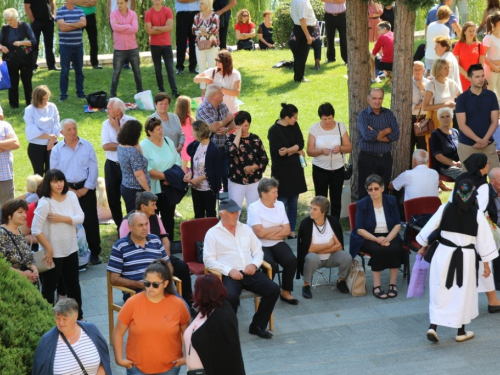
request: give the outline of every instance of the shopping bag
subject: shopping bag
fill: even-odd
[[[358,261],[353,259],[347,276],[345,280],[350,293],[353,296],[362,296],[366,294],[366,278],[365,273],[363,268]]]
[[[426,280],[429,267],[429,263],[424,260],[421,255],[417,255],[413,268],[407,294],[407,298],[421,298],[424,296]]]
[[[152,93],[150,89],[145,91],[141,92],[134,95],[134,99],[136,100],[136,103],[141,110],[155,110]]]
[[[8,71],[7,62],[5,61],[0,60],[0,90],[4,90],[12,88],[11,87],[11,83],[10,76]]]

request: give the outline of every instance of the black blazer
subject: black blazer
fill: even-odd
[[[221,155],[216,145],[211,141],[210,141],[207,149],[205,161],[205,174],[212,192],[216,197],[221,187],[221,178],[222,170]],[[199,141],[194,141],[188,145],[187,150],[188,155],[191,157],[191,168],[193,168],[193,159],[197,149],[200,144]]]
[[[26,54],[26,46],[16,47],[9,43],[8,39],[9,33],[12,27],[8,25],[3,25],[0,34],[0,44],[7,47],[9,50],[8,54],[3,53],[3,59],[6,61],[16,61],[17,63],[21,63],[27,61],[32,58],[31,51],[36,44],[37,44],[35,36],[32,30],[30,25],[24,22],[19,21],[18,26],[18,35],[20,40],[28,39],[32,44],[32,46],[27,48],[30,48],[30,52]]]

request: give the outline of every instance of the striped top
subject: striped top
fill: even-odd
[[[381,154],[391,152],[392,142],[399,140],[400,131],[394,114],[388,109],[382,107],[378,115],[373,112],[370,106],[369,107],[360,112],[358,116],[359,146],[360,150],[365,152]],[[391,142],[382,142],[377,140],[377,136],[380,131],[389,127],[392,129],[392,133],[386,136]]]
[[[107,269],[108,271],[119,274],[123,277],[130,280],[139,281],[143,279],[144,271],[154,260],[162,258],[169,262],[169,258],[159,237],[151,234],[147,234],[145,248],[141,247],[133,242],[130,233],[125,237],[120,239],[113,245]]]
[[[74,46],[78,46],[83,44],[82,34],[83,30],[82,28],[78,28],[71,31],[63,31],[59,30],[59,44],[64,45]],[[57,10],[55,21],[63,20],[67,23],[75,23],[79,22],[81,17],[85,18],[84,12],[80,9],[76,7],[72,10],[68,9],[64,4],[62,7]]]
[[[97,348],[82,328],[80,339],[75,343],[71,345],[73,349],[82,363],[83,366],[89,375],[96,375],[101,362],[101,360]],[[59,337],[57,344],[55,357],[54,360],[54,375],[78,375],[82,374],[81,368],[65,342]]]

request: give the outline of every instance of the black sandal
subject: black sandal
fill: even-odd
[[[387,299],[388,297],[382,289],[381,286],[376,286],[378,287],[373,287],[373,294],[376,298],[383,299]],[[377,288],[380,291],[376,292]]]
[[[389,289],[388,296],[389,298],[393,298],[397,297],[398,293],[398,291],[396,289],[396,285],[394,284],[389,284]]]

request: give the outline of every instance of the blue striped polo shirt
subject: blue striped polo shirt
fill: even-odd
[[[169,258],[159,237],[151,234],[147,234],[145,247],[143,248],[131,241],[130,232],[127,236],[120,239],[113,245],[107,269],[108,271],[119,274],[124,278],[136,281],[143,280],[144,273],[147,267],[155,260],[161,258],[169,262]]]
[[[397,121],[393,113],[388,109],[382,107],[378,116],[369,105],[369,107],[361,111],[358,116],[359,147],[361,151],[372,153],[381,154],[391,152],[392,147],[391,144],[399,139],[400,131]],[[392,133],[386,136],[390,142],[384,142],[377,140],[378,133],[385,128],[392,128]]]
[[[83,28],[78,28],[71,31],[65,32],[59,30],[59,44],[63,45],[74,46],[78,46],[83,44],[83,37],[82,39],[83,32]],[[67,23],[74,23],[79,22],[80,18],[85,16],[84,12],[79,8],[75,7],[74,9],[70,10],[64,5],[57,10],[55,21],[62,19]]]

